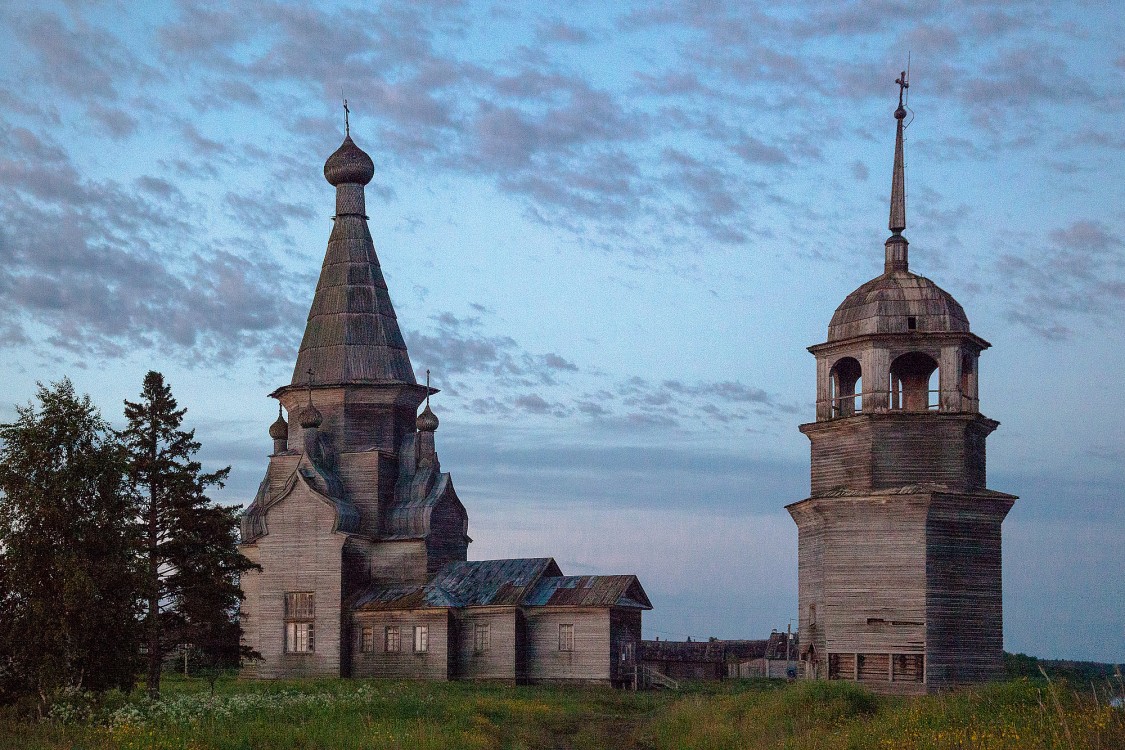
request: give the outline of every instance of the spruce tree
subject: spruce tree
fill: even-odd
[[[194,456],[200,448],[193,431],[180,429],[186,409],[180,409],[161,373],[150,371],[145,377],[139,402],[125,401],[126,429],[121,433],[129,454],[129,472],[138,496],[145,584],[144,640],[147,650],[147,687],[150,697],[158,698],[162,661],[172,648],[196,638],[195,648],[213,647],[212,635],[225,624],[228,640],[232,635],[237,651],[237,609],[241,596],[238,575],[254,565],[237,551],[238,508],[218,506],[205,495],[209,487],[222,487],[230,467],[207,474]]]
[[[38,403],[17,408],[17,421],[0,427],[0,700],[5,703],[24,695],[37,695],[40,713],[47,709],[53,694],[65,688],[98,691],[114,688],[132,689],[138,667],[139,621],[137,593],[140,580],[136,562],[136,506],[126,478],[127,457],[119,440],[86,396],[78,397],[69,379],[48,386],[38,385]]]

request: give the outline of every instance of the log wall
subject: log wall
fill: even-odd
[[[428,610],[357,612],[353,615],[351,631],[352,675],[358,677],[405,679],[420,679],[444,681],[450,679],[449,634],[450,615],[447,609]],[[386,626],[399,626],[401,639],[399,651],[385,651],[385,630]],[[424,652],[415,652],[413,648],[414,628],[418,625],[428,626],[428,649]],[[373,649],[367,653],[362,650],[362,630],[365,626],[372,628]]]
[[[256,676],[264,678],[341,675],[341,639],[342,551],[346,536],[332,532],[335,516],[333,508],[298,485],[289,495],[271,508],[267,519],[269,533],[249,547],[257,547],[257,560],[263,571],[249,573],[243,588],[251,593],[244,603],[248,622],[256,621],[251,637],[263,658],[255,667]],[[314,652],[301,654],[285,653],[285,596],[286,592],[314,592],[315,598]]]
[[[609,683],[611,679],[611,627],[609,610],[605,608],[549,607],[533,607],[526,610],[527,637],[527,677],[530,682],[596,682]],[[573,625],[573,651],[559,651],[559,627],[563,624]]]
[[[489,680],[513,683],[517,682],[517,631],[523,624],[521,615],[515,607],[471,607],[456,612],[456,655],[453,666],[453,673],[456,679],[473,680]],[[489,624],[490,643],[487,649],[478,652],[475,647],[475,627],[478,622]]]

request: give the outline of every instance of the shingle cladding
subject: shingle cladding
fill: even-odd
[[[836,310],[829,325],[827,342],[838,341],[864,335],[883,333],[901,333],[911,330],[922,332],[969,332],[969,321],[961,305],[949,294],[929,279],[906,271],[893,271],[879,276],[864,284],[849,295]],[[914,318],[917,329],[908,329],[908,318]]]
[[[390,382],[415,384],[416,380],[365,218],[358,214],[341,214],[336,217],[293,374],[292,385],[301,386],[308,382],[310,369],[315,384],[384,383]]]

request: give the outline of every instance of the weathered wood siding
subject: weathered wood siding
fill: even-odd
[[[526,610],[527,634],[527,677],[530,682],[598,682],[609,683],[611,679],[611,627],[609,610],[605,608],[551,607],[531,607]],[[573,651],[559,651],[559,625],[568,624],[573,626]]]
[[[935,413],[884,412],[802,425],[801,429],[810,438],[812,459],[811,468],[812,496],[818,496],[844,486],[851,490],[886,489],[921,483],[941,483],[953,489],[968,491],[983,488],[986,480],[985,439],[997,423],[975,414]]]
[[[824,622],[820,619],[826,613],[824,585],[825,555],[824,515],[815,501],[807,500],[787,507],[798,528],[798,574],[799,630],[802,650],[809,658],[804,659],[805,677],[818,679],[827,677],[827,648]]]
[[[376,552],[371,559],[370,576],[373,583],[424,583],[428,580],[427,569],[427,554],[426,541],[422,539],[408,539],[410,540],[380,541]]]
[[[455,678],[466,680],[493,680],[513,683],[517,681],[517,660],[516,656],[517,628],[522,625],[522,618],[516,607],[471,607],[457,612],[456,623],[456,657],[453,668]],[[486,650],[480,651],[475,650],[475,626],[478,622],[489,624],[490,644]]]
[[[257,621],[253,636],[264,659],[256,665],[256,676],[264,678],[307,676],[341,676],[341,620],[342,550],[347,536],[332,532],[335,516],[333,509],[299,485],[291,494],[272,507],[267,516],[268,534],[255,543],[262,572],[254,574],[248,586],[255,592],[253,603],[249,598],[247,616]],[[285,654],[285,592],[315,592],[314,652],[305,654]]]
[[[259,652],[259,636],[261,619],[260,602],[260,584],[261,572],[252,570],[241,573],[240,584],[244,598],[240,606],[240,622],[243,632],[241,638],[241,644]],[[249,560],[254,563],[260,563],[259,547],[255,544],[239,544],[239,551]],[[258,660],[245,660],[239,674],[246,678],[258,678]]]
[[[869,666],[858,675],[859,679],[890,682],[889,661],[892,654],[924,654],[926,641],[926,523],[930,496],[926,494],[861,497],[814,498],[789,507],[798,527],[799,602],[802,649],[812,644],[818,660],[807,665],[809,677],[853,679],[857,654]],[[840,662],[853,666],[839,675],[827,674]],[[811,623],[814,606],[816,623]]]
[[[1001,523],[1014,502],[1010,499],[986,497],[935,495],[931,503],[927,520],[927,542],[928,630],[926,671],[928,684],[934,688],[1000,678],[1004,675],[1002,625]]]
[[[444,499],[435,507],[430,519],[430,534],[426,541],[427,567],[427,575],[434,576],[447,562],[466,561],[468,545],[466,522],[450,483]]]
[[[450,678],[449,644],[450,640],[450,616],[447,610],[424,610],[357,612],[353,615],[351,632],[352,676],[359,677],[406,679],[420,679],[444,681]],[[385,650],[385,630],[386,626],[399,626],[401,635],[400,650],[389,652]],[[420,653],[413,650],[414,626],[423,625],[428,628],[428,650]],[[362,627],[372,627],[373,651],[362,652]]]

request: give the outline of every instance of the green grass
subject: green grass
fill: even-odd
[[[1075,693],[1062,684],[1018,680],[922,699],[880,698],[846,682],[787,684],[763,681],[688,684],[682,691],[633,693],[605,688],[509,687],[487,685],[328,680],[256,683],[221,679],[213,699],[204,680],[166,679],[163,701],[151,706],[139,696],[110,695],[87,721],[28,723],[0,713],[0,749],[114,748],[203,749],[314,748],[326,750],[370,748],[622,748],[719,750],[725,748],[903,748],[907,749],[1016,748],[1125,748],[1125,711],[1107,708],[1090,694]]]

